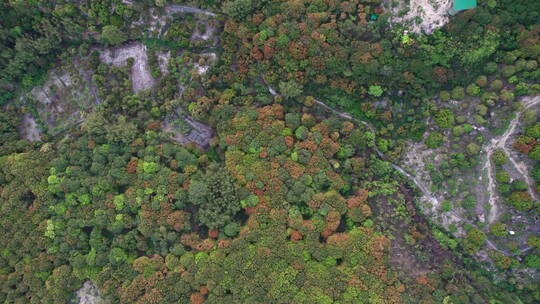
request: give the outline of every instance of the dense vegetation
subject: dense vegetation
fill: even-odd
[[[540,121],[534,109],[521,110],[517,97],[540,94],[540,1],[479,1],[479,8],[457,14],[448,25],[428,36],[405,32],[398,26],[390,27],[381,0],[192,1],[188,4],[211,10],[215,16],[198,12],[169,13],[167,7],[183,1],[131,1],[109,0],[69,1],[0,1],[0,103],[3,107],[0,117],[0,303],[68,303],[86,279],[97,285],[103,298],[113,303],[532,303],[540,301],[538,279],[540,240],[534,233],[517,231],[529,247],[522,253],[509,237],[510,230],[527,224],[512,222],[512,215],[532,218],[540,209],[534,198],[539,189],[509,175],[507,152],[500,149],[492,153],[498,193],[510,210],[491,224],[471,222],[477,208],[474,195],[453,182],[456,175],[477,170],[486,134],[476,132],[482,126],[494,134],[502,133],[513,115],[523,115],[521,132],[511,145],[529,167],[533,182],[540,184]],[[446,226],[424,215],[416,185],[393,165],[406,153],[405,140],[422,141],[443,160],[427,167],[434,190],[445,189],[456,197],[456,202],[443,201],[442,210],[453,213],[454,203],[465,210],[464,227]],[[147,57],[152,86],[134,93],[135,72],[142,58],[129,58],[123,65],[106,64],[103,52],[140,44]],[[44,84],[51,69],[70,76],[70,90],[83,91],[81,104],[73,105],[73,91],[45,87],[42,92],[54,92],[55,113],[49,113],[31,90]],[[20,131],[31,115],[37,122],[41,140],[30,142],[20,137]],[[211,138],[197,145],[202,136],[193,120],[211,126]],[[319,100],[353,115],[351,120],[321,105]],[[197,134],[194,143],[185,144],[186,134]],[[72,124],[57,123],[75,117]]]

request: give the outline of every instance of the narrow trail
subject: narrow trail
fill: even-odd
[[[381,159],[389,162],[393,168],[405,176],[412,181],[421,191],[427,200],[435,206],[437,206],[440,204],[439,200],[435,197],[433,195],[426,185],[419,180],[414,176],[398,165],[397,165],[392,162],[388,161],[386,155],[380,151],[378,147],[374,143],[373,148]],[[365,126],[376,136],[377,131],[375,127],[369,123],[365,121],[357,119],[348,114],[334,109],[319,100],[315,100],[317,104],[326,109],[343,118],[354,121],[361,124]]]
[[[211,16],[216,16],[216,14],[210,11],[205,10],[193,7],[178,5],[171,5],[166,8],[168,14],[181,13],[186,13],[203,14]]]
[[[380,151],[376,145],[374,145],[374,149],[379,156],[384,160],[389,162],[393,168],[413,182],[420,190],[425,198],[435,207],[440,205],[440,201],[436,198],[424,183],[401,167],[389,161],[384,154]],[[368,127],[372,133],[376,134],[376,129],[368,122],[357,119],[346,113],[334,109],[319,100],[315,100],[317,104],[343,118],[360,123]],[[490,249],[498,252],[506,256],[511,256],[519,258],[518,256],[508,251],[499,249],[489,238],[486,238],[486,246]],[[469,224],[475,228],[481,230],[478,226],[471,221],[462,217],[453,211],[450,214],[461,221]],[[514,130],[520,117],[522,112],[514,119],[516,121],[509,131],[511,133],[503,135],[505,142]],[[523,111],[540,102],[540,95],[533,100],[533,101],[526,104]],[[524,175],[528,177],[528,173]],[[487,163],[490,163],[489,158]]]
[[[491,208],[490,209],[487,218],[487,223],[492,224],[497,219],[498,213],[497,194],[495,178],[494,165],[491,161],[492,155],[494,151],[500,149],[508,155],[509,162],[513,165],[523,178],[528,186],[528,190],[532,198],[537,199],[537,195],[532,189],[534,188],[534,184],[526,168],[523,164],[518,164],[514,157],[512,155],[512,151],[509,151],[507,147],[507,142],[510,137],[515,131],[521,119],[522,113],[531,107],[540,103],[540,96],[528,97],[523,98],[522,100],[524,107],[511,121],[508,128],[501,136],[493,138],[490,142],[488,146],[484,149],[486,154],[483,170],[487,170],[488,184],[488,189],[489,197],[488,202]]]
[[[428,200],[433,206],[440,206],[440,200],[434,196],[427,186],[414,176],[398,165],[388,160],[386,156],[381,152],[375,144],[373,148],[381,159],[388,161],[395,170],[399,172],[413,182],[420,190],[424,198]],[[536,104],[540,103],[540,96],[533,97],[527,97],[523,98],[524,104],[524,108],[513,120],[507,131],[503,134],[499,140],[494,141],[485,149],[492,152],[490,154],[487,158],[487,163],[490,163],[490,156],[493,152],[494,147],[500,145],[500,139],[504,140],[503,146],[504,146],[509,137],[514,131],[520,119],[523,112]],[[375,136],[377,132],[376,128],[368,122],[352,117],[350,114],[336,110],[319,100],[315,99],[315,103],[325,109],[337,115],[342,118],[359,123],[366,126]],[[486,237],[486,247],[507,256],[515,257],[520,260],[519,256],[508,251],[499,249],[490,239]],[[481,230],[475,223],[462,217],[453,211],[449,212],[449,214],[463,222],[469,224],[475,228]],[[276,96],[280,94],[275,90],[263,79],[271,95]],[[528,250],[531,248],[526,248],[519,251],[523,252]],[[526,178],[528,184],[530,182],[530,178]],[[495,190],[494,188],[492,192],[490,189],[490,196]],[[528,173],[524,175],[528,177]]]
[[[439,200],[429,191],[428,187],[415,177],[400,166],[388,160],[385,154],[374,144],[373,148],[379,157],[384,160],[389,162],[393,168],[405,176],[409,179],[420,189],[424,196],[429,201],[436,206],[440,205],[439,204]],[[323,102],[319,100],[315,99],[315,103],[327,110],[345,119],[353,121],[361,124],[365,126],[372,132],[374,136],[377,134],[377,129],[372,125],[368,122],[352,117],[350,114],[343,112],[337,110],[329,106]],[[271,95],[276,96],[280,94],[272,88],[265,82],[269,91]]]

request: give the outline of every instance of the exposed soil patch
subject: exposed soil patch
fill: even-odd
[[[406,207],[408,215],[412,220],[409,222],[397,217],[392,205],[387,202],[381,202],[379,211],[382,216],[385,223],[389,224],[397,233],[393,234],[395,238],[391,243],[390,254],[390,263],[396,266],[397,269],[401,269],[403,274],[409,277],[416,277],[426,275],[437,270],[448,261],[458,264],[458,260],[449,249],[443,248],[431,233],[430,225],[423,216],[419,214],[413,202],[415,198],[412,190],[400,185],[400,192],[405,195]],[[408,240],[404,236],[408,235]]]

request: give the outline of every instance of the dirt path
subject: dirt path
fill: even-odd
[[[435,208],[441,204],[440,200],[434,196],[427,186],[416,177],[409,173],[400,166],[389,161],[383,153],[374,145],[374,149],[381,159],[388,161],[395,170],[399,172],[413,182],[421,191],[424,199],[430,202]],[[498,140],[492,141],[491,145],[498,144],[501,139],[504,140],[503,147],[510,135],[515,129],[523,111],[539,103],[540,103],[540,96],[535,97],[527,97],[523,98],[524,104],[524,108],[511,123],[510,127]],[[364,125],[376,136],[376,128],[368,122],[357,119],[346,113],[334,109],[323,102],[316,99],[316,104],[333,113],[345,119],[360,123]],[[486,246],[490,249],[507,256],[519,257],[511,252],[499,249],[489,238],[486,238]],[[475,223],[458,215],[454,211],[450,211],[449,214],[453,218],[465,223],[469,224],[475,228],[480,229]],[[264,80],[270,93],[273,97],[280,94],[268,85]],[[485,150],[491,150],[491,154],[494,148],[488,149]],[[491,163],[488,156],[488,163]],[[529,183],[530,178],[528,180]]]
[[[495,173],[494,165],[491,161],[492,154],[495,150],[500,149],[504,151],[508,156],[509,161],[516,169],[527,183],[529,192],[532,198],[537,199],[537,195],[532,189],[534,188],[534,184],[526,167],[523,163],[518,163],[512,155],[512,151],[507,148],[507,143],[509,138],[515,131],[521,119],[523,112],[531,107],[540,103],[540,96],[530,97],[529,96],[522,99],[524,107],[511,121],[508,128],[501,136],[493,138],[490,142],[487,147],[484,148],[486,154],[484,162],[483,170],[487,170],[488,184],[488,191],[489,197],[488,202],[491,208],[489,211],[487,218],[487,223],[492,224],[497,219],[498,213],[497,194],[495,178],[494,179]]]
[[[409,173],[401,167],[387,160],[386,156],[381,152],[375,144],[373,147],[379,157],[384,160],[389,162],[393,168],[405,176],[413,182],[421,191],[426,199],[435,207],[440,205],[440,201],[436,198],[424,183],[423,183],[417,178]],[[375,127],[369,123],[365,121],[354,118],[350,114],[336,110],[319,100],[315,100],[316,104],[317,104],[329,111],[341,117],[361,124],[365,126],[376,136],[377,131]],[[278,92],[276,91],[267,84],[267,87],[271,95],[278,96]]]
[[[419,188],[423,195],[424,199],[428,200],[432,205],[434,211],[440,204],[440,200],[436,198],[424,183],[401,167],[391,162],[389,162],[394,169],[399,172],[413,182]],[[326,109],[340,116],[340,117],[360,123],[366,126],[376,135],[376,130],[372,125],[367,122],[353,118],[349,114],[335,110],[324,103],[320,101],[316,100],[316,103]],[[486,246],[490,249],[507,256],[512,256],[516,257],[516,255],[508,251],[499,249],[490,239],[486,238]],[[450,216],[461,221],[469,224],[478,229],[478,226],[471,221],[463,218],[454,212],[450,212]],[[524,110],[540,102],[540,96],[533,102],[526,103]],[[374,148],[378,155],[384,160],[388,161],[384,154],[374,145]],[[514,119],[517,121],[521,115],[521,113]],[[509,135],[503,137],[507,140]]]
[[[438,207],[440,205],[440,201],[435,197],[425,184],[423,183],[417,178],[409,173],[401,167],[389,161],[389,162],[393,168],[412,181],[421,191],[426,199],[432,204],[434,208]],[[326,109],[343,118],[357,122],[362,124],[368,128],[376,136],[376,130],[374,126],[367,122],[354,118],[350,115],[346,113],[338,111],[330,107],[324,103],[316,99],[316,103]],[[373,148],[381,159],[388,161],[385,155],[381,152],[375,144]]]
[[[522,162],[515,159],[511,152],[508,155],[509,160],[511,163],[516,169],[523,177],[528,186],[528,191],[531,196],[534,200],[538,200],[538,198],[537,194],[533,189],[535,188],[535,184],[530,176],[526,165]]]

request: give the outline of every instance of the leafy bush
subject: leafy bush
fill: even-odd
[[[371,95],[375,97],[381,97],[384,92],[381,86],[375,85],[373,85],[369,87],[368,92]]]
[[[441,101],[445,102],[450,100],[451,96],[451,94],[447,91],[441,91],[439,94],[439,99],[440,97]]]
[[[189,198],[191,203],[199,207],[198,218],[199,222],[210,229],[221,228],[231,222],[234,216],[240,209],[240,201],[237,196],[232,177],[226,171],[220,170],[216,172],[209,170],[203,179],[196,179],[192,181],[189,190]]]
[[[451,94],[452,98],[456,100],[461,100],[465,98],[465,89],[462,87],[456,87],[452,90]]]
[[[466,146],[466,150],[469,155],[477,155],[480,151],[480,146],[475,143],[470,143]]]
[[[530,210],[533,206],[533,202],[529,193],[525,191],[516,191],[511,194],[510,197],[506,200],[507,204],[511,205],[514,208],[519,211],[526,211]]]
[[[439,111],[438,111],[435,116],[435,121],[438,126],[443,129],[448,129],[453,127],[455,122],[454,115],[452,111],[448,109],[443,109]]]
[[[433,149],[438,148],[444,140],[444,135],[438,132],[430,132],[426,140],[426,146]]]
[[[529,268],[538,269],[540,269],[540,256],[535,254],[530,254],[532,255],[527,255],[525,258],[525,266]]]
[[[477,229],[471,229],[468,233],[463,243],[464,249],[467,253],[472,254],[476,253],[484,244],[486,240],[486,238],[485,234],[481,231]]]
[[[504,83],[500,80],[498,79],[496,79],[492,81],[490,85],[491,90],[495,91],[499,91],[504,87]]]
[[[492,155],[492,160],[494,163],[494,164],[499,166],[504,164],[508,161],[508,157],[505,151],[501,149],[498,149],[494,151]]]
[[[108,25],[103,27],[101,34],[101,38],[104,43],[108,45],[118,45],[126,41],[127,37],[117,26],[113,25]]]
[[[303,89],[302,85],[293,80],[289,80],[291,81],[284,82],[280,82],[279,87],[280,92],[282,93],[284,97],[290,99],[301,95],[303,91]]]
[[[475,84],[471,84],[467,86],[466,91],[469,96],[479,96],[481,92],[479,86]]]
[[[493,224],[492,224],[490,228],[490,233],[495,236],[498,237],[504,237],[508,235],[507,228],[506,224],[498,222]]]
[[[249,16],[255,8],[253,0],[233,0],[235,1],[226,2],[223,7],[223,12],[228,15],[232,17],[238,21],[242,20]]]
[[[109,255],[109,260],[112,265],[119,265],[126,261],[127,259],[127,255],[123,249],[114,247],[116,248],[112,248]]]

